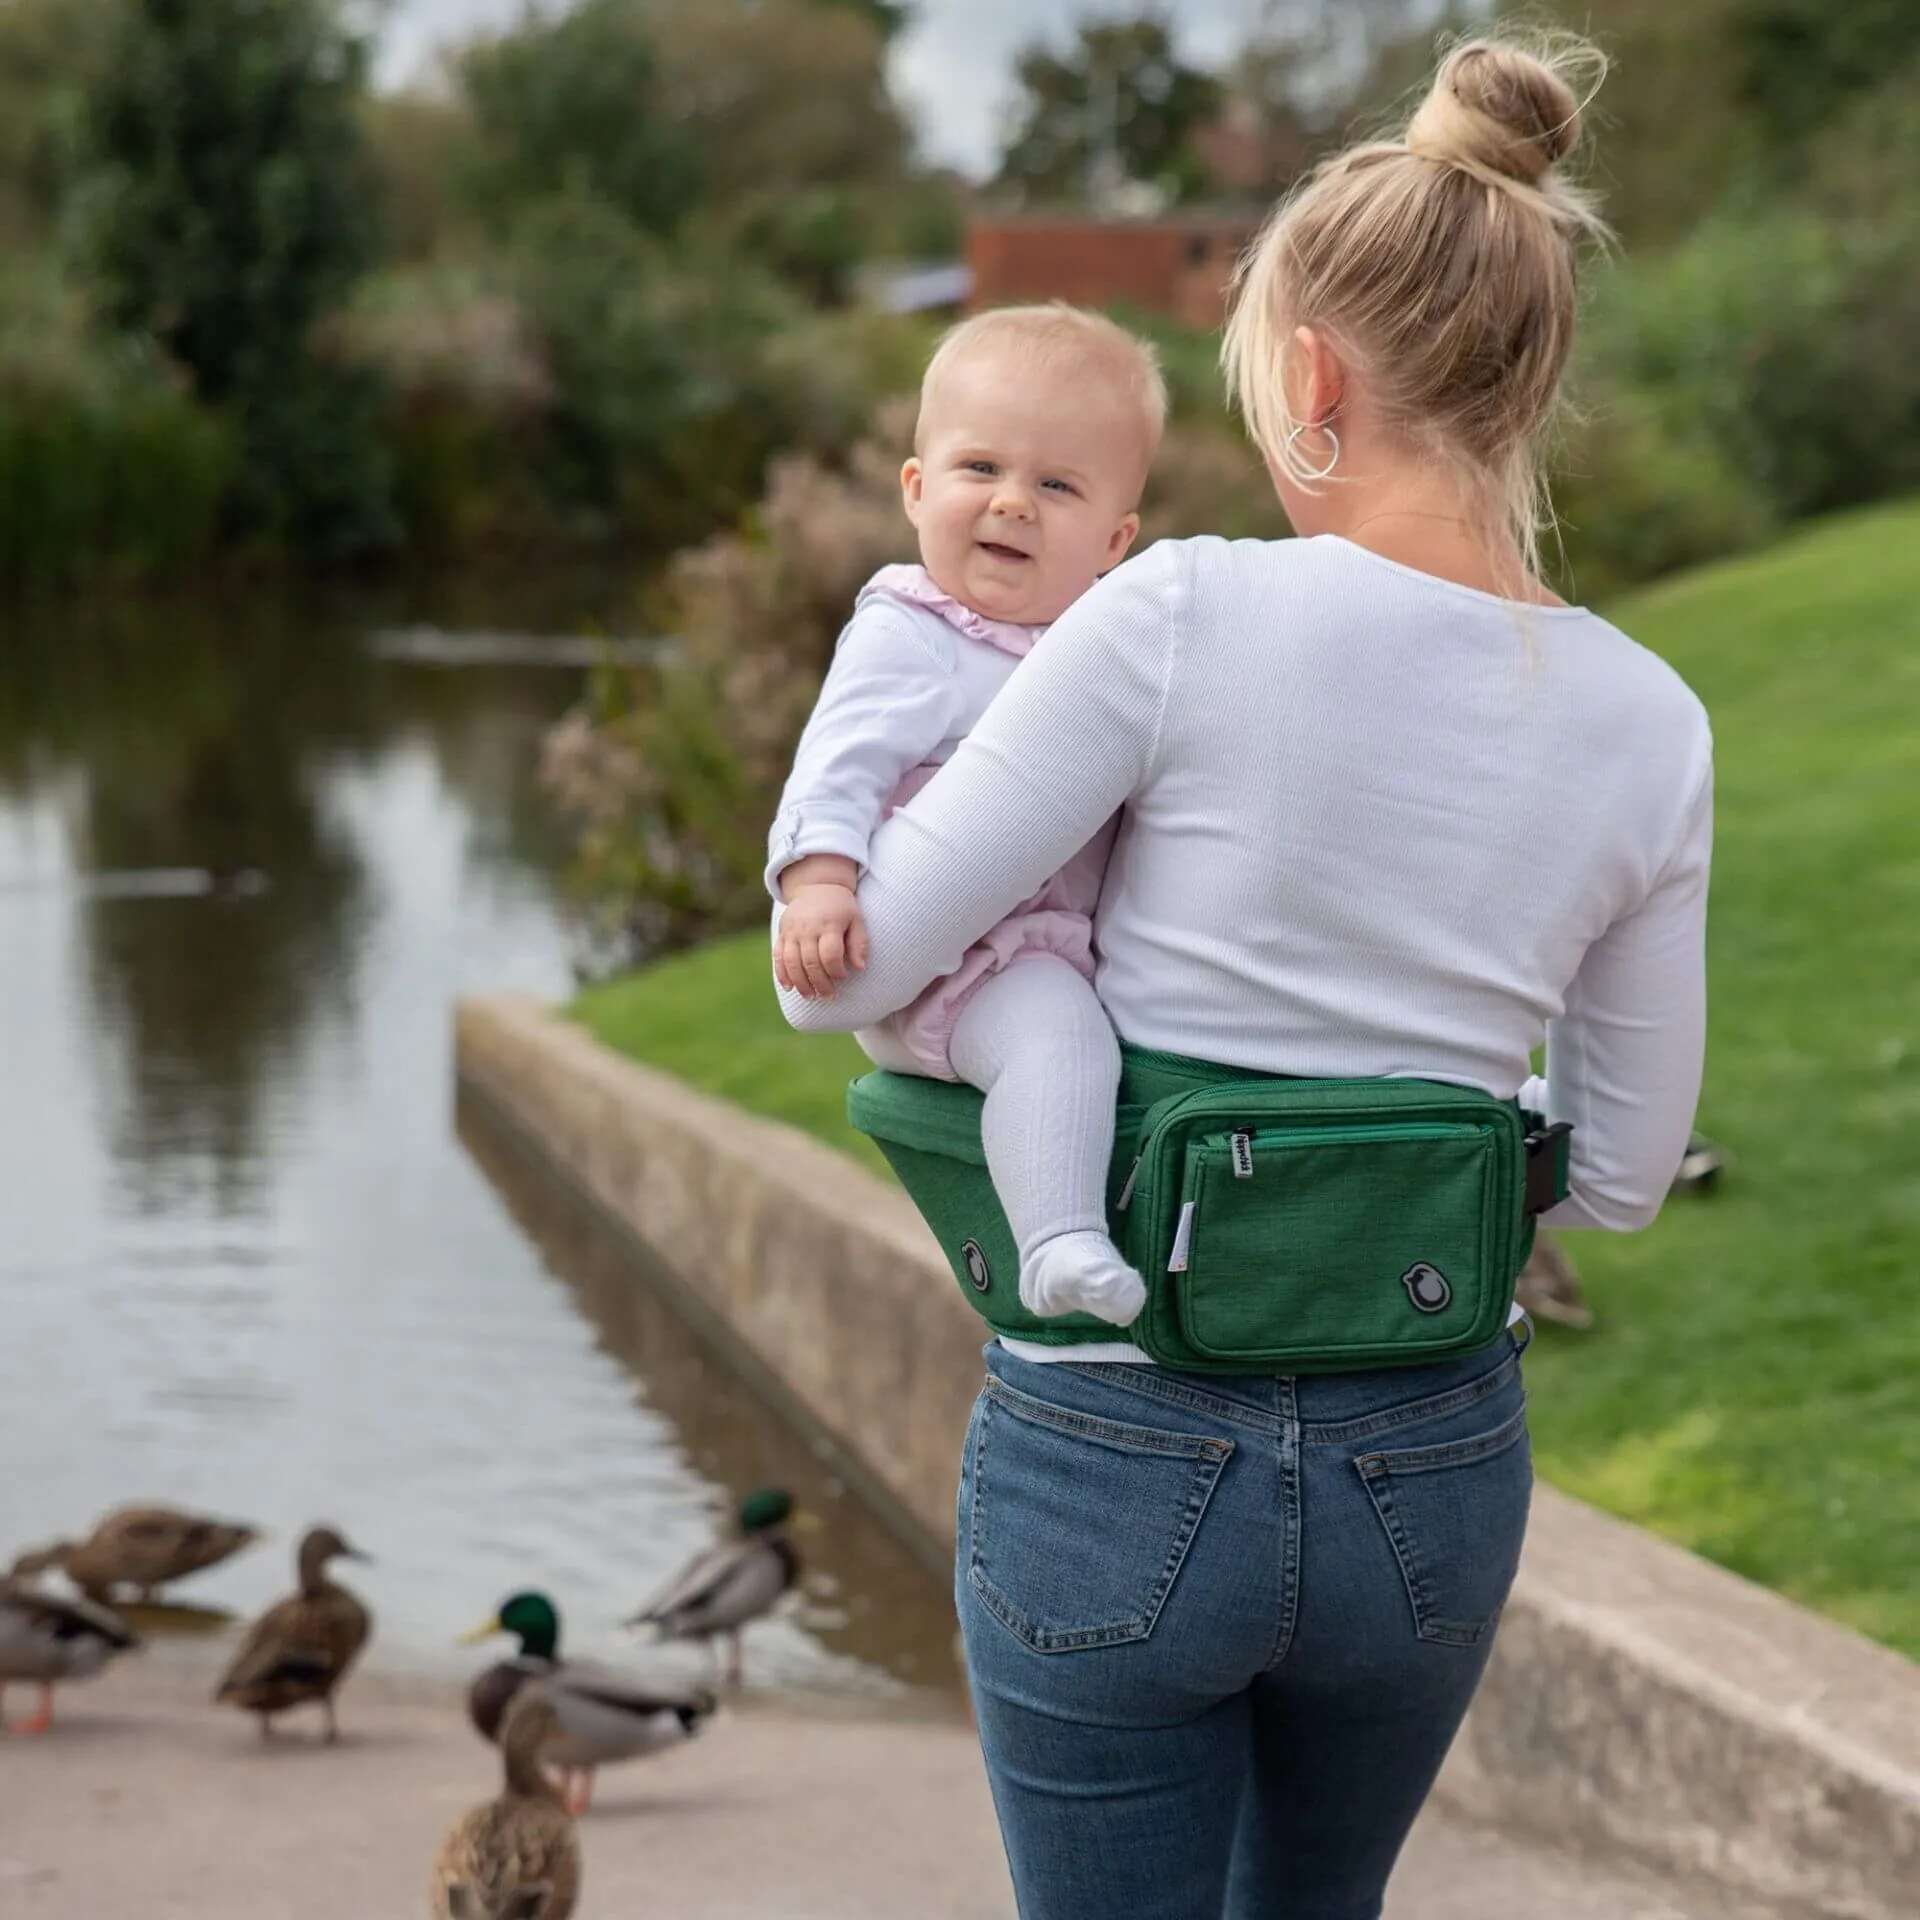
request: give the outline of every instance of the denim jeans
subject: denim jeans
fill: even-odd
[[[1207,1378],[1130,1365],[1035,1364],[990,1345],[987,1379],[969,1427],[960,1492],[956,1587],[978,1726],[1023,1920],[1377,1920],[1392,1867],[1479,1681],[1521,1551],[1532,1479],[1516,1338],[1506,1334],[1482,1354],[1417,1368],[1329,1376]]]

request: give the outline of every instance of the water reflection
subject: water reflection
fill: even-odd
[[[823,1454],[746,1388],[723,1360],[694,1333],[642,1252],[608,1225],[602,1216],[536,1164],[483,1098],[463,1092],[457,1107],[458,1137],[504,1199],[515,1220],[594,1326],[601,1346],[645,1382],[646,1399],[672,1422],[694,1467],[738,1498],[760,1485],[784,1485],[824,1526],[806,1537],[808,1621],[830,1647],[882,1665],[902,1680],[956,1692],[960,1685],[953,1640],[955,1627],[946,1580],[854,1496]]]
[[[0,1453],[0,1558],[131,1499],[207,1508],[268,1524],[276,1539],[193,1583],[182,1599],[246,1612],[285,1589],[292,1542],[310,1520],[335,1519],[380,1558],[366,1585],[380,1618],[377,1658],[452,1665],[451,1638],[515,1585],[550,1585],[588,1649],[710,1534],[746,1481],[791,1477],[834,1517],[821,1551],[817,1628],[774,1622],[749,1641],[749,1672],[777,1682],[871,1686],[877,1665],[905,1678],[938,1674],[947,1651],[945,1597],[872,1527],[865,1532],[812,1463],[632,1288],[556,1252],[557,1287],[489,1179],[452,1137],[449,1000],[466,989],[567,993],[573,952],[555,879],[562,854],[533,777],[541,729],[579,691],[579,673],[502,665],[455,671],[374,657],[364,635],[410,620],[539,633],[630,626],[628,588],[530,579],[480,590],[445,582],[352,595],[273,594],[6,609],[0,664]],[[261,873],[265,887],[183,888],[178,875]],[[524,1187],[505,1181],[513,1207],[546,1241],[550,1225]]]

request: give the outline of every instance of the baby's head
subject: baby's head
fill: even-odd
[[[960,323],[944,336],[924,375],[914,453],[901,473],[906,512],[918,531],[922,561],[939,588],[992,619],[1026,625],[1050,623],[1124,556],[1138,531],[1138,501],[1164,426],[1167,396],[1154,349],[1099,314],[1055,304],[989,310]]]

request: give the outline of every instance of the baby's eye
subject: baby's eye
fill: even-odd
[[[997,465],[991,461],[983,460],[975,460],[967,463],[967,470],[973,473],[988,477],[994,477],[998,471]]]
[[[1049,479],[1042,482],[1043,487],[1071,496],[1075,496],[1077,491],[1071,484],[1063,480],[1055,479]]]

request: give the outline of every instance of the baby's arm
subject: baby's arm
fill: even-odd
[[[783,908],[775,938],[775,973],[781,985],[828,996],[849,968],[864,965],[867,940],[854,893],[871,837],[905,774],[925,763],[955,725],[957,651],[948,637],[881,600],[859,608],[843,634],[802,739],[769,838],[767,884]]]
[[[1166,542],[1115,570],[1055,623],[929,785],[886,821],[876,834],[860,880],[860,901],[873,941],[872,962],[828,1001],[785,990],[781,997],[786,1020],[801,1031],[852,1030],[875,1024],[906,1006],[935,979],[957,969],[966,950],[1084,848],[1139,788],[1156,752],[1184,596],[1185,557],[1181,542]]]

